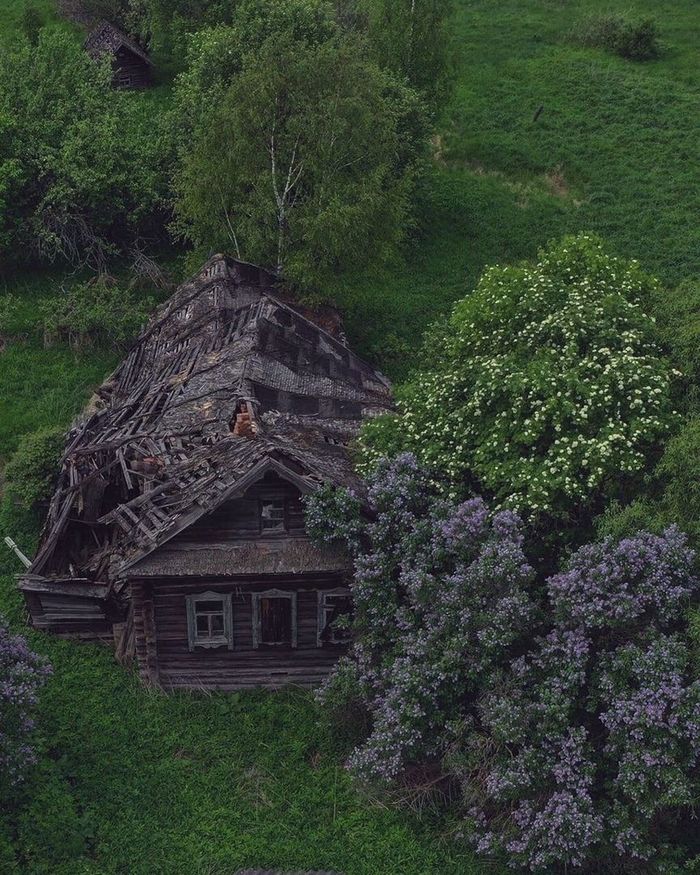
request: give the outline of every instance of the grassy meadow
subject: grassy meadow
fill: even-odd
[[[700,28],[697,0],[625,0],[624,11],[656,17],[664,50],[659,60],[638,64],[571,42],[570,33],[588,14],[610,11],[609,0],[457,0],[454,96],[433,142],[433,161],[419,194],[418,223],[402,262],[391,271],[367,272],[344,279],[333,293],[344,312],[351,343],[398,381],[405,375],[424,328],[472,288],[485,265],[531,257],[546,240],[580,228],[599,232],[623,255],[636,257],[671,290],[684,278],[700,275],[700,231],[688,218],[700,212],[697,46]],[[0,873],[38,875],[233,875],[240,867],[329,868],[351,875],[466,875],[498,872],[451,839],[452,827],[427,815],[421,819],[374,804],[352,788],[309,695],[302,692],[167,696],[143,689],[134,675],[115,665],[108,650],[29,634],[32,642],[55,666],[39,706],[39,763],[26,786],[0,816]],[[23,435],[45,425],[68,424],[118,358],[116,350],[93,348],[77,354],[61,344],[45,347],[36,304],[73,279],[56,271],[1,279],[0,304],[10,295],[22,301],[14,321],[0,338],[0,471]],[[24,615],[11,576],[20,568],[1,542],[6,533],[22,540],[6,507],[0,546],[0,611],[21,629]],[[0,11],[0,34],[9,37],[20,19],[24,0],[5,0]],[[142,98],[155,107],[167,106],[168,83]]]

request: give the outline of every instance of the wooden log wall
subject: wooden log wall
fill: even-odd
[[[60,637],[111,644],[113,635],[111,622],[105,615],[103,608],[98,601],[52,592],[34,593],[25,593],[25,600],[31,616],[31,621],[34,628],[50,631]]]
[[[262,534],[260,524],[260,505],[263,500],[282,500],[286,502],[286,515],[287,531],[279,533],[280,537],[300,537],[305,535],[304,518],[300,492],[294,485],[275,474],[269,474],[249,489],[243,497],[226,502],[194,523],[169,542],[174,545],[179,542],[198,543],[210,543],[252,539],[257,538]],[[265,532],[265,537],[277,537],[275,532]]]
[[[318,613],[318,592],[342,586],[341,575],[274,576],[264,579],[157,579],[153,581],[134,580],[131,584],[137,657],[141,676],[146,682],[158,683],[166,689],[182,688],[236,690],[259,686],[278,688],[290,683],[308,687],[317,685],[326,677],[335,662],[346,650],[344,645],[325,644],[319,648],[317,641]],[[233,650],[226,647],[189,649],[186,603],[186,596],[207,591],[232,595]],[[270,645],[253,646],[253,615],[251,593],[277,589],[297,593],[297,647]]]
[[[148,87],[151,83],[151,71],[149,65],[136,55],[126,49],[121,49],[114,57],[112,62],[113,80],[113,85],[118,88],[142,89]]]

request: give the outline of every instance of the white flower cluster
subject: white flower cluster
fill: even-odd
[[[459,491],[466,481],[495,495],[499,502],[524,512],[569,511],[573,504],[586,502],[611,479],[641,470],[650,447],[667,432],[673,419],[669,398],[672,373],[653,343],[654,325],[638,303],[645,282],[650,283],[633,265],[609,257],[597,240],[581,235],[549,249],[534,268],[489,268],[474,293],[459,303],[443,336],[444,346],[436,371],[421,374],[403,398],[395,426],[402,431],[402,443]]]

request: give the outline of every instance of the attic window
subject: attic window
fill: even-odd
[[[117,83],[119,87],[124,88],[128,88],[132,86],[132,79],[131,75],[127,74],[122,74],[118,76]]]
[[[352,611],[352,605],[349,590],[345,588],[339,588],[332,590],[318,592],[318,619],[317,646],[321,647],[326,644],[347,644],[350,639],[350,630],[341,622],[341,618],[350,618]]]
[[[286,518],[286,509],[284,500],[264,500],[260,502],[260,527],[262,533],[270,533],[277,532],[281,533],[287,531]]]
[[[205,593],[187,596],[186,602],[187,610],[189,651],[193,651],[197,647],[209,648],[226,647],[233,650],[232,618],[231,595],[209,591]]]

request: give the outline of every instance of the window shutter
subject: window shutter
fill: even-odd
[[[190,652],[194,650],[196,638],[196,624],[194,604],[195,596],[188,596],[186,599],[187,621],[188,631],[188,647]]]
[[[259,648],[262,642],[262,621],[260,605],[261,598],[278,598],[288,600],[290,604],[290,612],[291,634],[290,646],[296,649],[298,640],[297,631],[297,593],[276,589],[272,589],[261,592],[252,594],[252,626],[253,648]]]
[[[233,650],[234,644],[232,609],[232,596],[229,594],[224,597],[224,628],[227,639],[227,646],[228,650]]]

